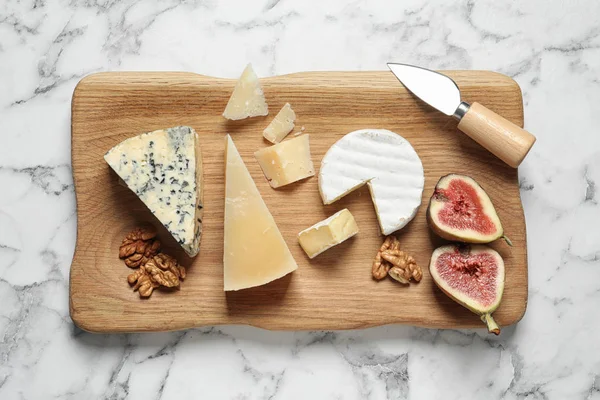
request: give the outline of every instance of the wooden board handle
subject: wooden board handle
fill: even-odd
[[[458,124],[458,129],[466,134],[510,166],[514,168],[518,167],[533,145],[536,140],[535,136],[480,104],[475,102],[470,107]]]

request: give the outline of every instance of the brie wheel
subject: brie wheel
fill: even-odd
[[[324,204],[331,204],[365,184],[368,185],[382,234],[388,235],[402,228],[414,218],[421,203],[424,184],[424,173],[421,161],[415,150],[406,139],[391,131],[382,129],[364,129],[349,133],[336,142],[327,152],[323,158],[319,174],[319,190]]]

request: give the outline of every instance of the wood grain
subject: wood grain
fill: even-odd
[[[478,317],[451,301],[434,286],[427,269],[432,250],[443,242],[428,230],[425,217],[426,203],[439,177],[452,172],[472,176],[487,190],[514,245],[511,249],[502,241],[492,244],[504,258],[507,268],[504,302],[494,315],[500,325],[515,324],[524,314],[527,301],[527,264],[525,225],[516,172],[456,129],[456,122],[415,100],[389,72],[326,72],[304,73],[262,79],[271,116],[233,122],[220,117],[235,82],[188,73],[99,73],[83,78],[75,90],[72,103],[72,161],[78,208],[77,242],[70,278],[70,310],[73,321],[84,330],[96,332],[124,332],[174,330],[206,325],[245,324],[271,329],[349,329],[396,323],[438,328],[483,327]],[[391,280],[376,282],[370,278],[371,262],[382,240],[368,191],[365,187],[328,206],[322,206],[316,177],[275,190],[270,187],[252,153],[268,145],[260,132],[287,101],[298,115],[297,126],[310,135],[312,157],[317,169],[326,150],[347,132],[363,128],[384,128],[397,132],[410,141],[422,159],[426,175],[422,206],[415,220],[397,234],[403,246],[425,268],[422,283],[404,287]],[[205,170],[205,209],[204,232],[199,256],[190,260],[132,192],[118,184],[118,179],[103,159],[104,153],[122,140],[140,133],[178,125],[190,125],[200,134]],[[224,187],[224,134],[230,133],[300,268],[296,272],[260,288],[224,293],[222,268]],[[119,243],[127,232],[144,221],[159,227],[159,235],[167,250],[190,268],[180,291],[154,293],[149,300],[141,300],[125,281],[130,270],[118,259]],[[524,123],[520,87],[507,76],[481,71],[447,71],[460,87],[465,101],[481,103],[520,126]],[[297,242],[296,233],[344,208],[351,210],[361,230],[357,236],[309,261]]]
[[[502,117],[478,103],[474,102],[470,107],[468,111],[458,124],[458,129],[465,133],[478,143],[512,167],[517,168],[528,153],[536,140],[535,136],[518,126]]]

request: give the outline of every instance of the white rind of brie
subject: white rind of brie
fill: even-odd
[[[421,203],[424,184],[424,173],[421,161],[415,150],[406,139],[391,131],[382,129],[364,129],[349,133],[336,142],[327,152],[323,158],[319,174],[319,190],[324,204],[331,204],[365,184],[368,185],[376,212],[382,234],[388,235],[402,228],[414,218]]]

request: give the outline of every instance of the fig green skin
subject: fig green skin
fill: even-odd
[[[491,238],[485,238],[478,236],[469,236],[465,235],[459,236],[447,231],[443,227],[436,224],[431,217],[431,205],[434,200],[434,194],[432,194],[429,201],[426,213],[426,219],[431,230],[438,236],[444,239],[451,241],[466,243],[483,244],[490,243],[504,236],[503,226],[497,226],[497,233]],[[435,187],[434,190],[438,188],[439,182],[448,177],[456,174],[448,174],[441,177]]]

